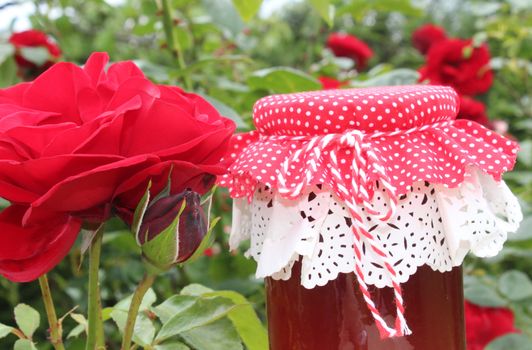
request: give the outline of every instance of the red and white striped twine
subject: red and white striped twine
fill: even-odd
[[[352,231],[355,236],[355,275],[367,306],[370,311],[383,338],[412,334],[405,320],[405,308],[400,284],[395,270],[389,256],[371,232],[366,228],[362,218],[361,207],[368,213],[377,216],[379,220],[386,221],[395,216],[398,199],[395,188],[392,184],[383,164],[383,160],[372,150],[369,140],[377,138],[404,135],[447,126],[453,121],[446,121],[404,130],[389,132],[378,132],[366,134],[358,130],[349,130],[340,134],[331,134],[311,136],[268,136],[268,140],[285,141],[297,141],[306,142],[305,146],[298,149],[286,159],[277,175],[279,192],[291,198],[297,198],[307,186],[312,185],[313,175],[317,172],[319,162],[327,151],[330,164],[330,170],[337,181],[337,194],[347,207],[353,219]],[[362,272],[362,240],[365,240],[370,247],[381,259],[388,273],[393,286],[396,309],[396,320],[393,328],[388,326],[382,317],[374,302],[366,284]],[[370,193],[373,183],[369,176],[370,169],[376,174],[379,182],[388,193],[388,208],[386,213],[376,212],[372,207]],[[336,153],[342,148],[348,148],[354,151],[351,167],[353,172],[348,182],[338,171],[339,166]],[[286,176],[291,164],[301,159],[306,159],[307,171],[298,183],[288,186]]]

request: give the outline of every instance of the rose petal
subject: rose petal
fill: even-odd
[[[20,83],[5,89],[0,89],[0,103],[4,103],[11,104],[21,105],[23,100],[24,93],[31,85],[31,83]]]
[[[61,123],[59,124],[52,124],[40,126],[22,126],[13,128],[5,133],[5,135],[10,137],[6,141],[21,149],[24,149],[24,153],[28,159],[31,158],[37,158],[41,156],[41,152],[48,145],[59,135],[67,130],[74,128],[77,125],[73,123]]]
[[[98,83],[106,78],[105,66],[109,63],[109,55],[104,52],[95,52],[90,55],[83,67],[83,69],[92,82],[93,86],[96,86]]]
[[[10,206],[0,214],[0,274],[9,279],[16,282],[25,282],[30,281],[49,271],[64,258],[75,241],[81,226],[81,222],[73,217],[63,214],[57,215],[55,219],[27,227],[20,227],[21,221],[25,208],[18,206]]]
[[[88,209],[98,205],[108,203],[116,188],[133,174],[137,173],[143,169],[159,161],[157,157],[146,155],[133,157],[124,159],[98,167],[92,167],[89,171],[79,172],[75,175],[58,182],[47,192],[37,200],[32,203],[30,208],[24,218],[25,222],[31,222],[32,212],[35,208],[39,208],[56,211],[68,211],[73,212]]]
[[[72,63],[62,63],[56,64],[35,80],[24,93],[23,102],[23,106],[34,109],[39,110],[59,113],[64,119],[64,121],[80,121],[77,103],[77,93],[83,88],[90,86],[90,80],[82,69]]]
[[[21,201],[20,196],[25,196],[21,193],[33,193],[42,195],[48,191],[51,187],[72,176],[89,171],[106,164],[113,164],[123,159],[123,157],[111,155],[61,155],[54,157],[34,159],[22,162],[6,160],[0,160],[0,197],[16,202]],[[20,189],[13,192],[14,188]]]
[[[177,105],[170,104],[156,99],[149,110],[143,111],[134,118],[126,118],[124,125],[124,137],[122,149],[125,155],[132,155],[155,152],[169,148],[181,143],[185,143],[203,134],[214,130],[219,127],[200,122]],[[157,119],[152,117],[157,115]]]

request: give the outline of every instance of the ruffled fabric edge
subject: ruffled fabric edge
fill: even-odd
[[[515,164],[518,144],[476,123],[465,120],[454,120],[409,130],[399,130],[395,132],[368,134],[364,135],[363,148],[373,150],[374,157],[367,160],[367,183],[372,184],[382,179],[382,168],[387,175],[387,179],[398,196],[407,193],[410,185],[417,181],[426,181],[452,188],[463,182],[467,166],[473,166],[490,176],[495,180],[500,180],[503,173],[512,169]],[[324,184],[343,199],[344,195],[337,188],[338,179],[331,172],[331,151],[326,149],[315,164],[311,164],[303,154],[295,162],[293,156],[298,150],[302,150],[310,143],[310,138],[264,136],[255,131],[238,134],[231,139],[229,155],[225,161],[230,164],[227,173],[218,179],[218,184],[228,189],[232,198],[245,197],[251,199],[260,182],[274,189],[283,189],[282,197],[294,199],[293,189],[300,186],[303,178],[303,187]],[[346,167],[337,167],[347,178],[353,169],[349,167],[356,155],[349,144],[337,145],[333,147],[337,156],[347,160]],[[374,188],[368,189],[369,198],[373,196]]]
[[[439,185],[429,188],[435,190],[432,197],[438,208],[436,211],[418,210],[417,216],[441,216],[442,220],[433,227],[434,236],[423,243],[425,233],[418,226],[416,236],[408,237],[406,230],[394,232],[390,227],[402,227],[397,218],[391,218],[382,232],[374,232],[382,243],[388,239],[388,247],[405,245],[404,251],[389,247],[388,253],[394,258],[399,275],[399,282],[404,284],[420,265],[428,265],[435,271],[445,272],[461,264],[468,251],[480,257],[496,256],[502,248],[508,233],[516,231],[522,218],[518,201],[503,181],[497,181],[477,170],[469,169],[466,173],[466,181],[452,189]],[[309,209],[307,197],[296,200],[288,200],[277,194],[270,198],[263,194],[258,196],[259,201],[264,201],[263,209],[270,208],[258,216],[256,207],[253,211],[245,198],[234,200],[233,223],[230,239],[230,249],[236,249],[242,241],[251,239],[251,248],[245,253],[258,263],[256,278],[270,277],[285,280],[290,279],[292,264],[300,258],[302,262],[301,283],[306,289],[324,285],[337,277],[339,273],[353,273],[356,266],[352,248],[354,237],[346,226],[340,228],[342,234],[329,237],[319,231],[342,225],[346,211],[334,219],[328,218],[331,212],[327,203],[329,196],[321,196],[324,205],[312,207],[312,222],[301,217],[299,213]],[[365,282],[380,288],[393,286],[384,269],[378,267],[380,263],[379,258],[366,249],[362,269]],[[412,201],[423,192],[413,192],[401,199],[404,204]],[[397,216],[407,216],[408,209],[398,209]],[[323,260],[323,256],[334,254],[336,261]],[[409,223],[415,228],[418,219],[416,215]],[[341,202],[335,196],[332,200],[341,206]],[[384,193],[377,191],[379,199]],[[385,201],[375,205],[381,207]],[[427,249],[432,253],[423,253]]]

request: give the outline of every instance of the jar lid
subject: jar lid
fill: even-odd
[[[261,134],[270,135],[314,135],[332,133],[339,133],[349,129],[355,129],[368,132],[405,130],[411,128],[447,120],[454,120],[458,111],[458,97],[455,91],[449,87],[426,85],[414,85],[410,86],[394,86],[374,87],[358,89],[329,90],[273,95],[262,98],[254,104],[253,117],[256,128]]]

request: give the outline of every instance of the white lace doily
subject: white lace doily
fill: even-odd
[[[475,170],[470,170],[464,182],[457,187],[451,189],[423,182],[414,183],[408,194],[401,196],[397,208],[397,214],[387,222],[383,222],[369,215],[365,215],[364,222],[368,230],[374,234],[384,250],[388,252],[401,283],[406,282],[419,266],[427,264],[433,269],[443,272],[461,264],[468,250],[481,257],[495,256],[501,249],[508,232],[515,232],[522,218],[518,201],[503,182],[496,182],[489,176]],[[264,185],[258,188],[250,204],[245,198],[234,199],[233,223],[230,241],[231,249],[235,249],[243,240],[250,239],[250,248],[246,254],[258,262],[256,278],[272,277],[285,280],[290,278],[292,264],[302,256],[301,284],[307,288],[324,285],[341,273],[353,272],[355,265],[354,248],[354,236],[350,228],[352,221],[349,213],[338,198],[319,185],[314,187],[298,200],[286,200]],[[391,282],[378,256],[363,242],[362,270],[366,283],[380,287],[391,286]],[[375,193],[372,205],[379,212],[384,211],[388,202],[386,191],[382,188]]]

